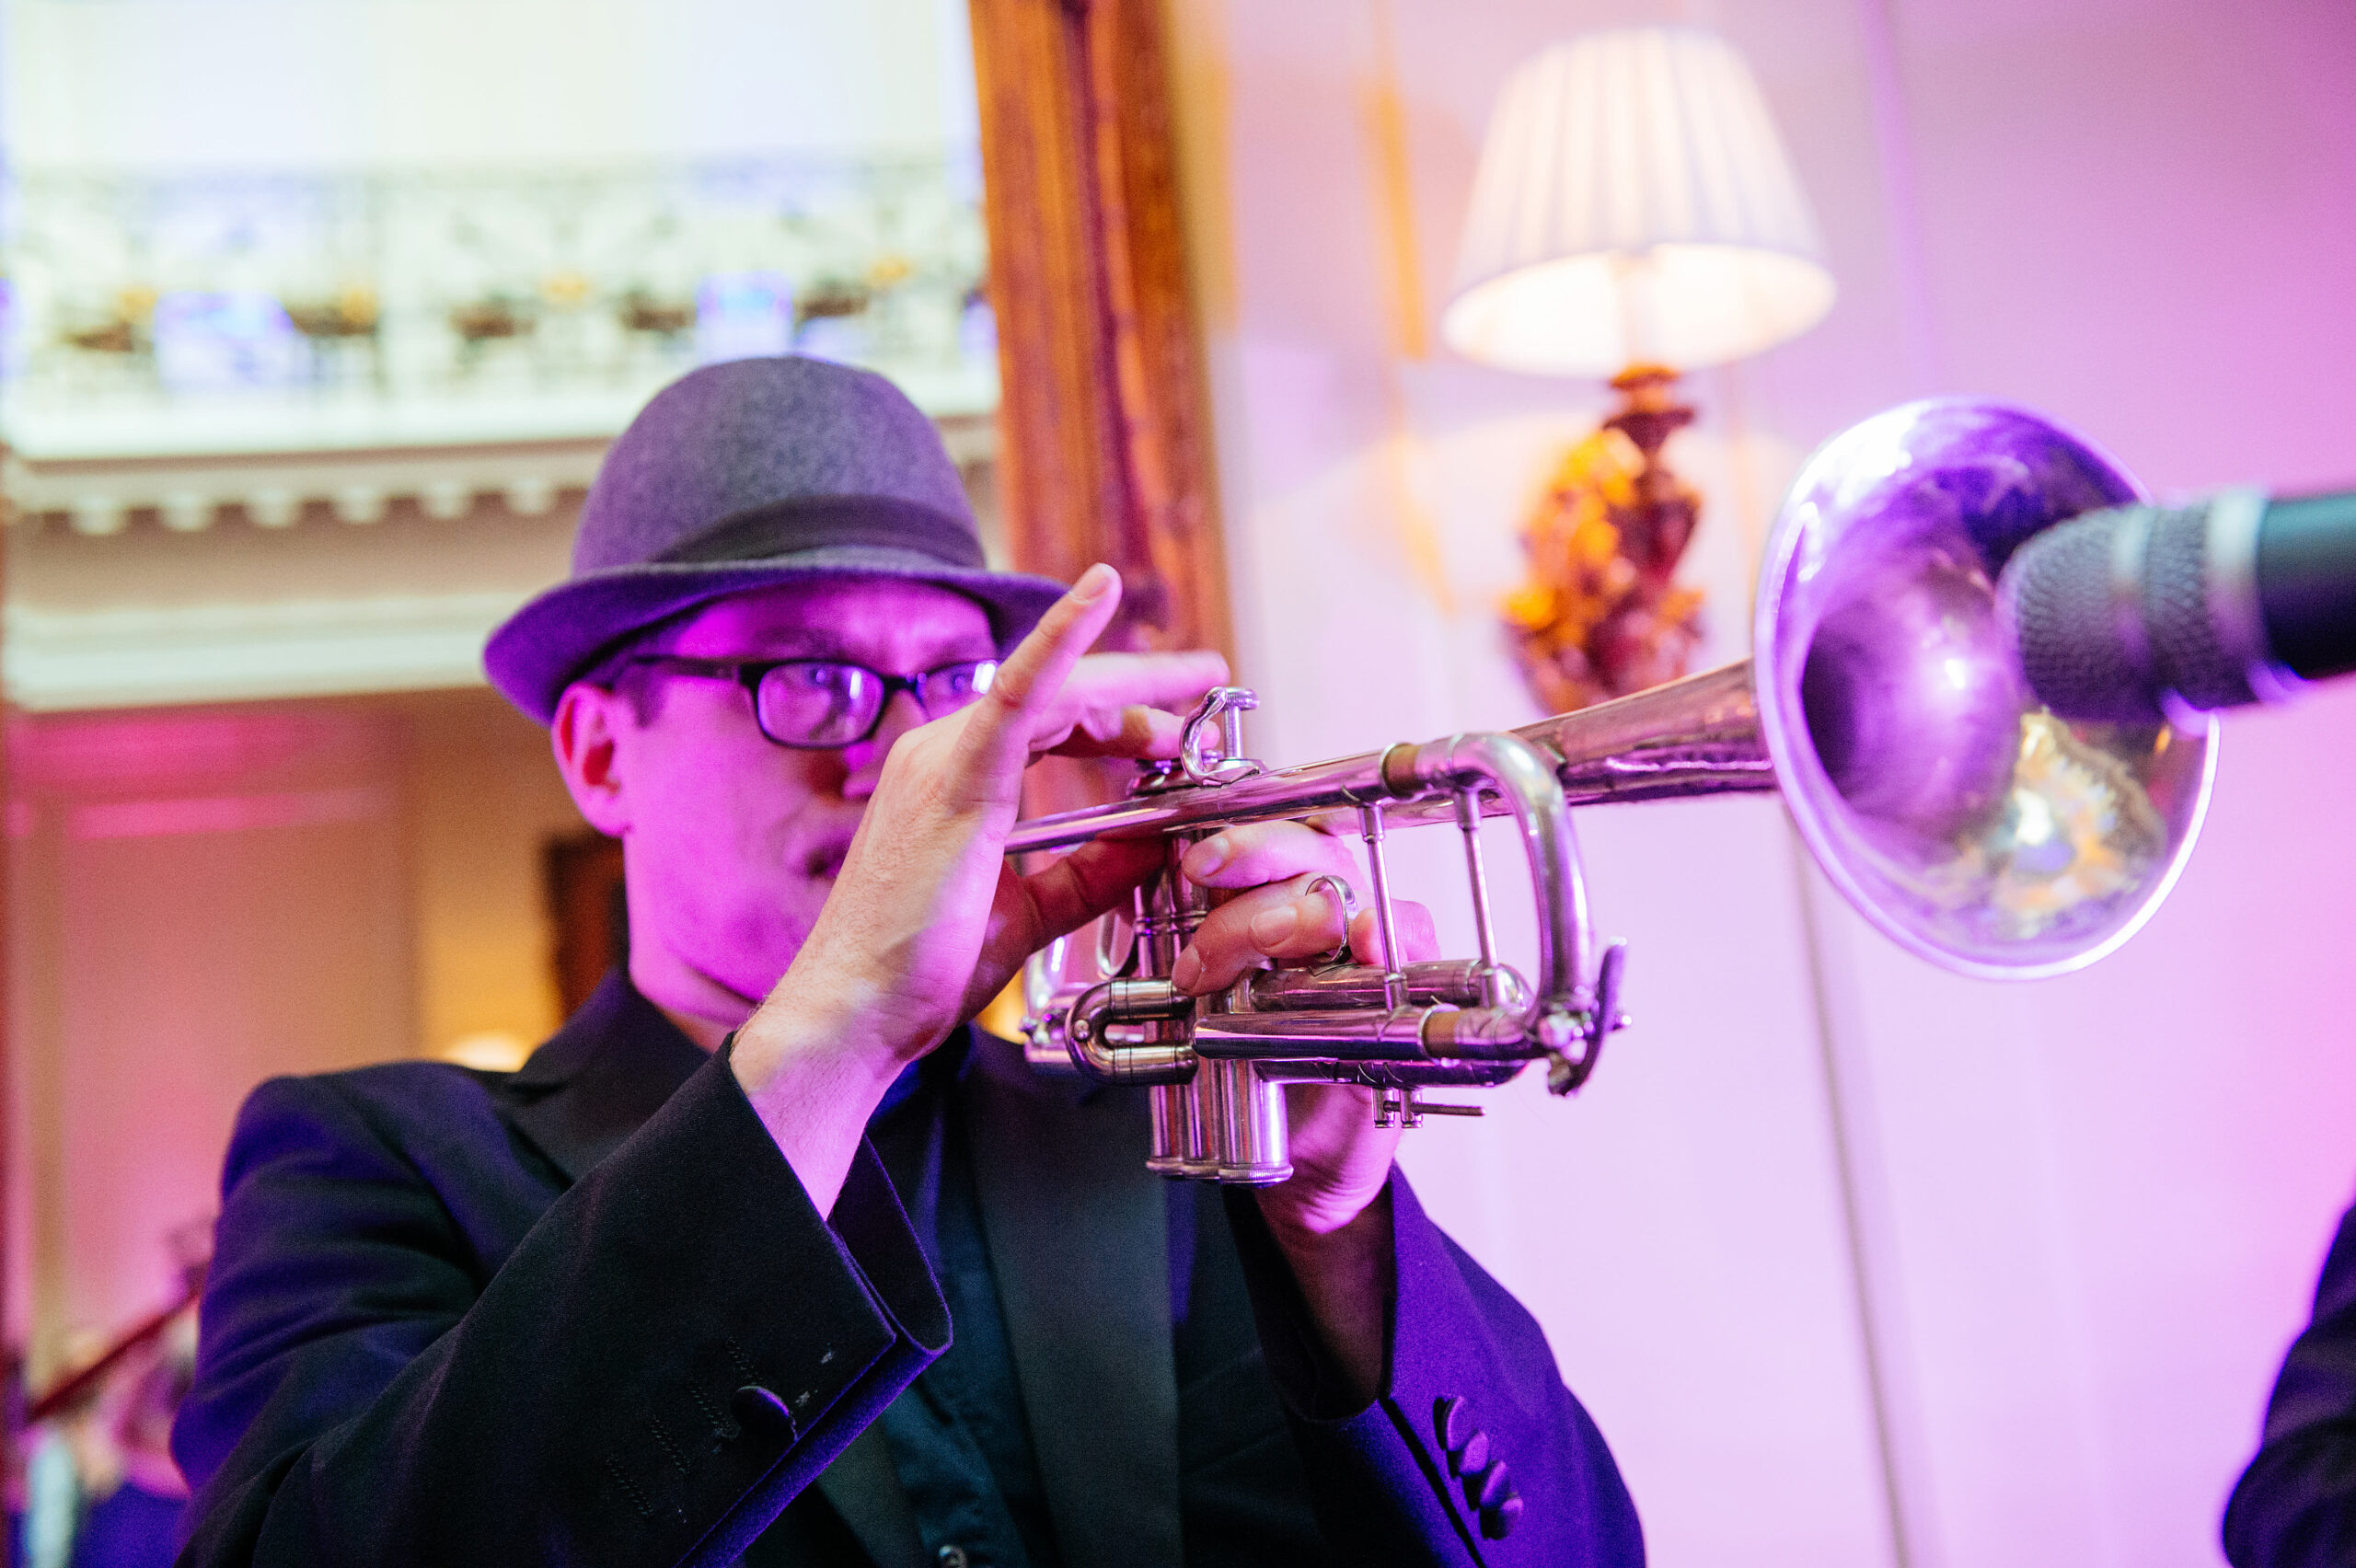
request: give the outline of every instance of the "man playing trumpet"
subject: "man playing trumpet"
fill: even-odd
[[[494,684],[550,730],[557,762],[585,818],[625,846],[629,963],[513,1076],[416,1062],[264,1085],[247,1104],[231,1147],[197,1379],[174,1446],[198,1492],[187,1562],[201,1563],[721,1563],[1638,1562],[1640,1533],[1612,1461],[1527,1313],[1421,1214],[1365,1090],[1295,1089],[1290,1181],[1251,1192],[1162,1183],[1146,1172],[1140,1097],[1032,1077],[1016,1049],[967,1025],[1033,951],[1121,903],[1161,862],[1160,844],[1099,840],[1028,876],[1005,860],[1024,767],[1040,755],[1170,758],[1183,710],[1227,674],[1217,655],[1087,655],[1118,605],[1118,578],[1099,565],[1071,588],[986,570],[957,478],[930,422],[881,378],[815,361],[778,358],[707,367],[659,394],[611,450],[584,507],[572,576],[500,628],[485,655]],[[1182,869],[1218,901],[1174,966],[1182,991],[1218,991],[1253,965],[1330,951],[1346,933],[1316,877],[1350,872],[1347,848],[1299,823],[1228,828],[1192,848]],[[1429,919],[1404,905],[1407,957],[1429,952]],[[1380,944],[1364,916],[1345,935],[1368,963]]]

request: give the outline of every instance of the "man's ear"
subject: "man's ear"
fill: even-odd
[[[635,727],[628,698],[605,688],[579,681],[567,687],[560,698],[549,731],[555,760],[578,809],[593,827],[611,837],[622,837],[629,827],[629,811],[618,742],[622,730]]]

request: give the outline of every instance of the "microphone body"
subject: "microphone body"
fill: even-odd
[[[2286,697],[2308,682],[2356,670],[2356,492],[2277,499],[2253,490],[2232,490],[2178,507],[2127,506],[2093,513],[2049,529],[2018,548],[2003,571],[1999,593],[2030,689],[2057,714],[2073,720],[2142,722]]]

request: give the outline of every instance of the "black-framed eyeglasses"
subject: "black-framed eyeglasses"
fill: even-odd
[[[854,663],[815,660],[759,661],[699,658],[669,654],[639,654],[626,662],[660,665],[696,676],[734,680],[750,693],[756,725],[765,738],[780,745],[798,749],[833,749],[863,742],[873,736],[894,693],[906,690],[928,721],[941,719],[971,705],[988,690],[999,665],[997,660],[963,662],[905,676],[886,674]]]

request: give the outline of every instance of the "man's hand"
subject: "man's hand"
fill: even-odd
[[[1307,891],[1319,875],[1334,875],[1355,888],[1367,885],[1346,841],[1299,823],[1282,821],[1227,828],[1191,848],[1181,864],[1189,880],[1213,892],[1217,905],[1174,963],[1172,979],[1179,990],[1200,996],[1220,991],[1265,961],[1299,962],[1335,951],[1345,937],[1341,903],[1327,890]],[[1373,1126],[1373,1092],[1344,1086],[1299,1085],[1288,1091],[1295,1177],[1262,1193],[1262,1205],[1273,1227],[1315,1235],[1336,1231],[1357,1217],[1383,1188],[1400,1133]],[[1393,905],[1404,963],[1438,955],[1430,913],[1420,904],[1402,900]],[[1349,921],[1348,944],[1358,963],[1382,963],[1377,917],[1369,907]]]
[[[1022,769],[1042,754],[1162,759],[1176,755],[1182,721],[1168,709],[1187,708],[1227,675],[1218,654],[1081,656],[1109,623],[1120,598],[1117,574],[1092,567],[1003,663],[989,692],[962,712],[907,732],[891,748],[830,896],[789,970],[737,1036],[731,1059],[738,1079],[821,1213],[829,1212],[872,1109],[896,1075],[997,993],[1029,953],[1115,905],[1162,859],[1156,841],[1093,842],[1033,876],[1020,876],[1005,859],[1004,843],[1018,815]]]
[[[1385,1185],[1401,1131],[1375,1126],[1373,1091],[1342,1085],[1295,1085],[1287,1089],[1293,1177],[1256,1194],[1264,1216],[1291,1266],[1329,1353],[1361,1406],[1381,1392],[1389,1309],[1394,1287],[1392,1234]],[[1200,996],[1221,990],[1265,960],[1298,961],[1333,951],[1345,938],[1341,904],[1327,890],[1307,891],[1320,874],[1334,875],[1357,887],[1355,858],[1342,841],[1301,824],[1280,822],[1229,828],[1194,847],[1181,867],[1196,884],[1226,893],[1172,965],[1177,988]],[[1426,906],[1403,900],[1393,905],[1403,963],[1438,956],[1433,924]],[[1358,963],[1383,963],[1377,917],[1368,908],[1349,922],[1346,939]]]

